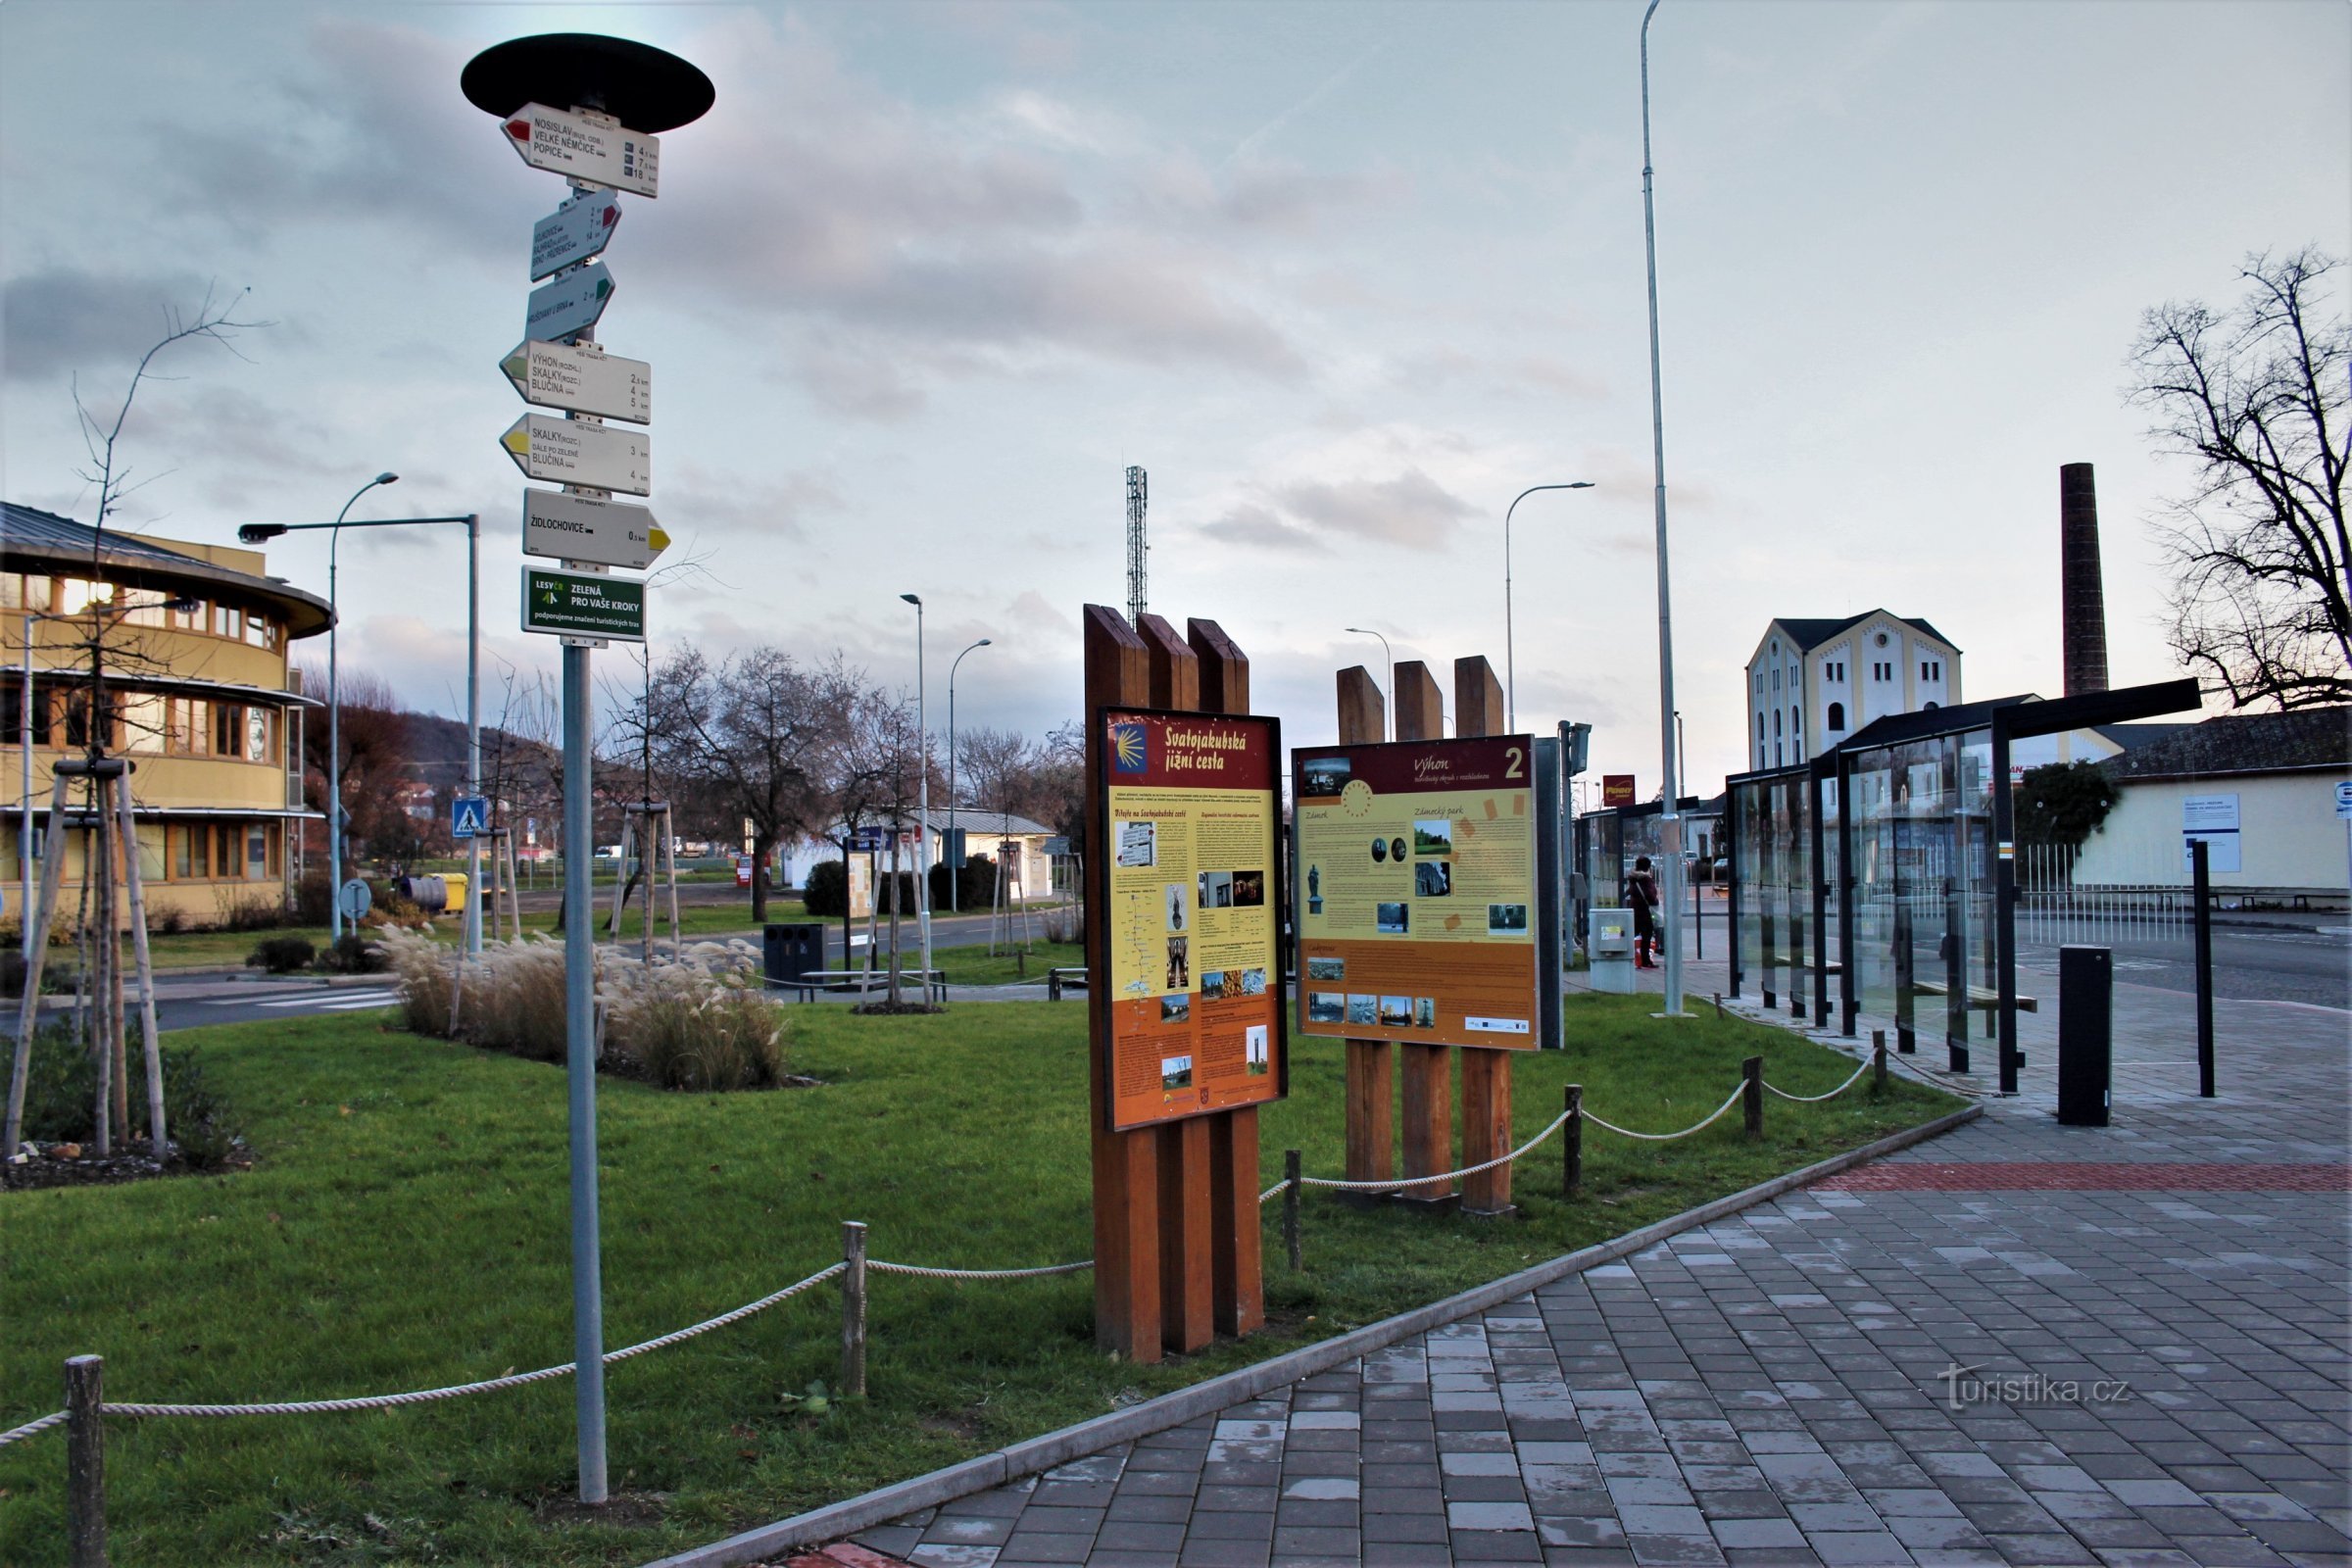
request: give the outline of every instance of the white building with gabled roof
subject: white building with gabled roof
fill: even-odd
[[[1756,769],[1796,765],[1882,716],[1955,705],[1962,701],[1961,652],[1925,620],[1896,615],[1882,609],[1839,619],[1778,617],[1768,625],[1746,666],[1749,758]]]

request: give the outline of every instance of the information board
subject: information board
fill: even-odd
[[[1540,886],[1534,747],[1528,735],[1304,749],[1293,754],[1301,1033],[1309,1035],[1530,1050],[1541,1044],[1537,943]]]
[[[1277,919],[1279,892],[1276,776],[1281,753],[1278,721],[1268,717],[1110,709],[1101,711],[1102,771],[1098,818],[1105,842],[1093,847],[1107,967],[1107,1110],[1111,1127],[1124,1129],[1273,1101],[1287,1094],[1287,1044]]]

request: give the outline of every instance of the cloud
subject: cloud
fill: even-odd
[[[1318,552],[1329,550],[1329,544],[1306,527],[1285,520],[1263,505],[1240,504],[1220,517],[1198,526],[1194,531],[1211,540],[1276,550]]]
[[[1581,371],[1553,357],[1535,354],[1481,356],[1444,345],[1400,357],[1392,369],[1391,378],[1396,385],[1429,392],[1464,382],[1479,383],[1489,390],[1514,396],[1540,396],[1596,403],[1608,396],[1609,382]]]
[[[1454,521],[1473,513],[1471,506],[1440,485],[1416,466],[1387,480],[1302,481],[1284,486],[1274,493],[1284,509],[1323,533],[1428,549],[1443,544]]]
[[[1029,631],[1043,631],[1073,638],[1079,634],[1079,625],[1069,615],[1054,607],[1035,589],[1023,591],[1005,607],[1004,612],[1010,623]]]
[[[811,472],[795,472],[767,481],[734,479],[697,465],[681,464],[674,478],[665,477],[652,503],[663,528],[684,542],[699,548],[713,536],[746,538],[759,543],[808,540],[811,521],[846,510],[845,497],[829,476]]]
[[[141,354],[172,329],[169,311],[195,312],[207,298],[207,281],[185,271],[136,275],[49,269],[9,279],[0,289],[0,342],[5,344],[6,372],[10,379],[34,380],[62,371],[85,371],[134,365]],[[216,304],[228,298],[234,290],[213,289]]]

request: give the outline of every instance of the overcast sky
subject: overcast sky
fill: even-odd
[[[1251,658],[1256,702],[1300,745],[1332,737],[1334,669],[1382,659],[1373,625],[1406,658],[1504,657],[1502,513],[1527,485],[1585,479],[1594,490],[1530,498],[1514,523],[1519,721],[1593,720],[1595,768],[1659,779],[1637,0],[1540,5],[367,5],[15,0],[0,9],[0,276],[6,283],[0,494],[89,519],[71,397],[114,403],[166,308],[247,289],[237,349],[179,348],[131,416],[132,526],[221,543],[244,521],[326,519],[375,470],[404,474],[354,516],[477,511],[485,516],[485,642],[494,661],[552,668],[554,644],[515,631],[521,479],[495,440],[524,409],[495,366],[521,335],[530,226],[562,198],[457,91],[463,62],[495,41],[542,30],[607,30],[682,53],[716,82],[713,112],[663,139],[661,199],[624,198],[604,344],[656,366],[655,512],[704,571],[653,595],[655,644],[845,653],[890,685],[914,684],[911,590],[928,600],[932,722],[944,728],[948,661],[984,635],[957,681],[958,721],[1043,729],[1080,711],[1079,607],[1124,603],[1124,466],[1150,469],[1152,609],[1218,619]],[[2059,689],[2057,467],[2097,465],[2114,682],[2170,677],[2147,520],[2187,476],[2155,459],[2120,388],[2140,311],[2170,297],[2230,301],[2245,252],[2352,242],[2352,10],[2337,0],[1896,3],[1665,0],[1651,30],[1658,258],[1678,688],[1698,790],[1741,764],[1740,670],[1768,617],[1891,610],[1929,619],[1963,648],[1969,696]],[[465,556],[456,530],[380,531],[344,544],[344,656],[425,707],[462,712]],[[324,544],[279,540],[270,569],[323,592]]]

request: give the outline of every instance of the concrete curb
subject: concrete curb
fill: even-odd
[[[1971,1106],[1638,1229],[1388,1319],[1113,1412],[972,1459],[658,1560],[645,1568],[736,1568],[850,1536],[921,1508],[936,1506],[1190,1421],[1510,1300],[1567,1277],[1643,1250],[1658,1243],[1830,1176],[1942,1135],[1985,1114],[1983,1105]]]

